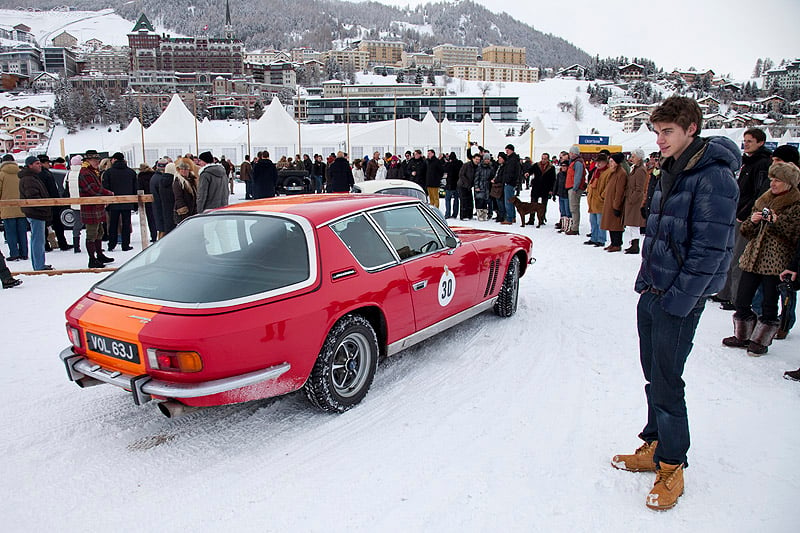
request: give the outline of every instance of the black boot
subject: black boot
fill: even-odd
[[[639,239],[632,239],[631,242],[631,246],[624,251],[625,254],[639,254],[640,252],[639,243]]]
[[[99,261],[103,264],[115,262],[113,261],[116,259],[106,256],[102,250],[103,249],[99,249],[96,253],[96,257],[98,261]]]
[[[98,248],[95,243],[95,241],[86,241],[86,247],[87,253],[89,257],[88,268],[103,268],[104,264],[100,260],[95,257],[96,251]]]

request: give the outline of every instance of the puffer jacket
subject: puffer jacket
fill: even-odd
[[[487,160],[474,169],[474,194],[476,199],[488,200],[491,187],[491,182],[494,172],[492,165]]]
[[[795,187],[783,194],[776,196],[769,190],[756,200],[752,213],[768,208],[777,215],[776,220],[770,223],[763,221],[757,224],[752,222],[750,218],[742,222],[740,231],[749,241],[739,260],[740,268],[744,271],[762,275],[777,276],[790,265],[800,237],[800,191]]]
[[[635,284],[635,291],[642,293],[650,288],[664,292],[661,304],[664,310],[672,315],[686,317],[701,298],[720,291],[726,280],[735,238],[735,217],[739,191],[733,174],[739,167],[741,152],[731,140],[724,137],[713,137],[708,139],[698,138],[687,150],[690,157],[683,169],[678,171],[668,192],[664,196],[664,172],[655,192],[647,222],[641,267]],[[664,171],[672,157],[664,163]]]
[[[18,174],[21,170],[15,161],[5,161],[0,166],[0,200],[16,200],[20,198],[19,179]],[[25,216],[20,207],[0,207],[0,219],[24,218]]]
[[[197,212],[201,213],[209,209],[214,209],[228,205],[229,198],[228,179],[227,174],[223,166],[217,163],[211,163],[202,167],[198,180],[197,193]]]

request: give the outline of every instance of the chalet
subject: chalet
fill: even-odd
[[[14,147],[14,137],[5,131],[0,130],[0,151],[7,153],[12,152]]]
[[[69,48],[76,47],[78,43],[78,39],[76,37],[65,31],[63,31],[52,39],[53,46],[58,47]]]
[[[23,113],[9,113],[0,117],[0,127],[10,131],[16,128],[25,127],[41,129],[43,131],[49,130],[52,124],[51,118],[43,114],[28,112],[30,113]]]
[[[742,88],[741,85],[731,82],[727,81],[719,85],[720,90],[725,90],[737,93],[741,92]]]
[[[706,96],[699,99],[698,98],[697,103],[702,106],[707,106],[710,113],[716,113],[719,111],[719,107],[721,102],[715,98],[711,96]]]
[[[719,129],[725,127],[725,124],[728,119],[727,117],[721,114],[717,113],[713,113],[711,114],[703,116],[703,123],[702,125],[703,129]]]
[[[756,101],[754,107],[764,112],[772,111],[779,112],[781,108],[787,101],[787,100],[777,95],[771,95],[773,96],[766,97]]]
[[[748,127],[759,126],[763,125],[763,120],[760,119],[748,114],[737,114],[735,117],[731,118],[726,121],[724,126],[730,128],[743,128]]]
[[[91,49],[96,50],[103,48],[105,45],[102,41],[96,38],[92,38],[84,42],[85,46]]]
[[[14,142],[13,147],[13,151],[29,151],[42,143],[43,140],[46,139],[46,131],[38,128],[30,127],[18,127],[9,130],[9,134],[13,137]]]
[[[609,118],[614,121],[623,122],[625,117],[630,114],[642,111],[650,112],[655,107],[654,105],[635,103],[619,103],[621,104],[609,105],[608,110]]]
[[[620,78],[628,80],[636,80],[645,78],[644,70],[645,70],[644,66],[634,63],[630,63],[620,67],[618,67]]]
[[[556,77],[571,77],[577,79],[584,79],[586,72],[587,68],[579,64],[574,64],[570,66],[562,69],[557,72]]]
[[[675,78],[679,78],[683,79],[686,83],[690,85],[698,81],[702,77],[708,78],[709,82],[714,78],[714,74],[713,70],[701,71],[694,71],[690,70],[684,71],[675,69],[671,74]]]
[[[738,113],[745,113],[751,111],[753,107],[753,103],[748,101],[734,101],[729,104],[729,108],[734,111]]]
[[[650,112],[642,110],[642,111],[633,112],[623,117],[623,132],[632,133],[638,131],[642,124],[648,123],[650,119]]]
[[[49,72],[42,72],[33,76],[31,83],[33,88],[43,91],[53,92],[59,85],[59,76]]]

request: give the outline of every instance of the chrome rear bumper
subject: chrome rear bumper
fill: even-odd
[[[135,404],[140,405],[149,401],[155,396],[170,398],[191,398],[207,396],[244,387],[280,377],[290,369],[290,363],[284,363],[260,370],[232,377],[196,383],[186,383],[168,382],[154,379],[146,374],[135,376],[105,369],[85,357],[74,353],[71,346],[60,352],[60,357],[66,367],[69,379],[83,387],[93,385],[99,382],[110,384],[132,392]]]

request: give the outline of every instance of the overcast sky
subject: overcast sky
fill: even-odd
[[[800,58],[800,0],[672,0],[657,2],[637,0],[568,0],[563,2],[548,0],[473,0],[495,11],[508,13],[538,30],[564,38],[592,55],[608,56],[647,57],[666,70],[695,68],[699,69],[712,68],[718,75],[730,73],[736,79],[749,78],[758,57],[769,57],[777,64],[781,59]],[[420,0],[376,0],[380,3],[404,7],[428,3]]]

